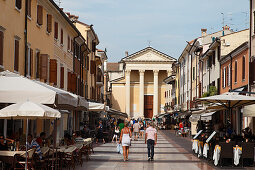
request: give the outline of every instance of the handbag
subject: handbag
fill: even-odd
[[[116,147],[117,153],[121,153],[120,152],[121,145],[119,144],[117,144],[117,149]]]
[[[121,145],[120,146],[120,152],[118,153],[123,154],[123,149]]]

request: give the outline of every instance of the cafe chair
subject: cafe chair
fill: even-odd
[[[25,153],[21,155],[19,155],[16,157],[16,161],[15,165],[14,170],[21,169],[25,169],[26,159],[26,153]],[[35,148],[31,149],[27,151],[28,152],[27,159],[27,165],[28,169],[34,169],[34,160]]]
[[[244,164],[244,159],[248,159],[251,160],[253,166],[254,158],[254,143],[249,142],[247,143],[242,143],[242,153],[241,157],[242,163],[242,168]]]
[[[234,166],[234,159],[233,148],[233,144],[231,143],[220,142],[219,144],[221,147],[220,158],[220,162],[221,168],[224,164],[224,160],[229,159],[231,159],[232,167]]]

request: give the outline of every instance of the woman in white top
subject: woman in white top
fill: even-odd
[[[117,144],[118,137],[120,132],[119,130],[119,127],[115,126],[114,134],[112,139],[112,143],[113,142],[115,138]]]
[[[130,144],[130,140],[132,136],[131,133],[130,129],[128,128],[128,124],[129,123],[125,122],[124,127],[121,131],[120,142],[122,145],[123,149],[123,153],[124,161],[128,161],[129,148]]]

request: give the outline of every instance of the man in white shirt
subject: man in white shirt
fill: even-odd
[[[133,140],[138,140],[138,138],[140,127],[139,123],[136,121],[135,122],[134,126],[133,124],[133,128],[135,139]]]
[[[157,130],[153,127],[153,123],[149,123],[151,124],[148,124],[148,128],[146,129],[145,140],[145,145],[147,142],[148,154],[148,161],[153,161],[154,159],[154,146],[156,145],[157,141]]]

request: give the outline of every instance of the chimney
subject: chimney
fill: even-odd
[[[125,51],[125,55],[127,58],[128,54],[128,51]]]
[[[201,33],[202,37],[205,37],[207,33],[207,29],[201,29]]]
[[[226,24],[223,28],[223,30],[230,30],[230,27],[227,25]]]

